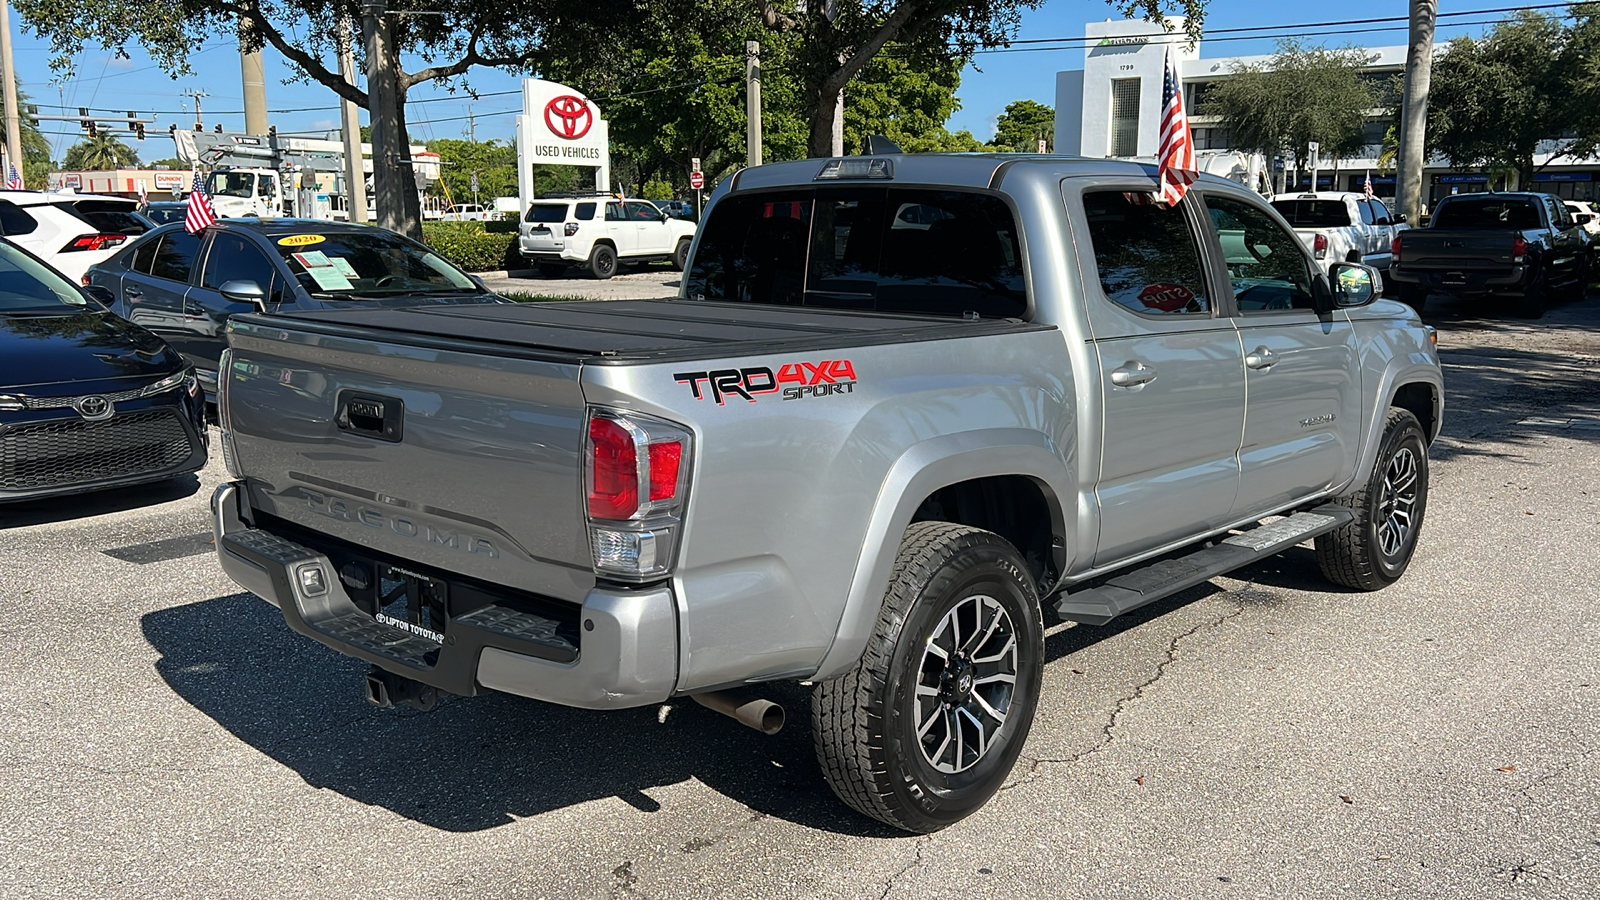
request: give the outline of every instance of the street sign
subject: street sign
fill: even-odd
[[[471,175],[471,190],[475,193],[479,191],[480,187],[478,174],[475,173]]]
[[[691,188],[698,190],[702,189],[704,185],[704,177],[701,171],[690,171],[689,180]]]

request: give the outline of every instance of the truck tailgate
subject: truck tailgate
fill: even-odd
[[[583,517],[579,462],[585,413],[577,360],[513,358],[385,343],[381,330],[359,339],[296,331],[288,318],[253,318],[232,327],[227,410],[235,455],[246,477],[252,509],[394,557],[569,601],[580,601],[594,582]]]
[[[1516,235],[1510,232],[1460,230],[1436,230],[1425,228],[1405,231],[1402,237],[1404,267],[1409,270],[1496,272],[1510,272],[1513,267],[1513,242]]]
[[[934,319],[820,309],[677,301],[602,301],[573,303],[332,310],[278,316],[242,315],[232,319],[227,414],[235,452],[254,510],[396,557],[575,602],[594,585],[584,512],[580,467],[586,411],[581,374],[584,367],[730,358],[762,353],[895,343],[1049,328],[1011,320]]]

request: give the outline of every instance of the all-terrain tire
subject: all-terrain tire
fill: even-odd
[[[875,628],[860,661],[843,676],[815,684],[812,700],[813,735],[820,765],[831,788],[848,805],[870,817],[905,831],[930,834],[978,810],[1001,786],[1018,758],[1031,726],[1042,678],[1043,624],[1036,588],[1014,546],[991,532],[946,522],[913,523],[903,538]]]
[[[543,263],[536,267],[541,276],[548,278],[555,278],[564,276],[568,268],[565,264]]]
[[[1534,320],[1541,319],[1545,313],[1545,279],[1542,272],[1525,286],[1524,290],[1516,305],[1516,315],[1520,318]]]
[[[608,280],[616,274],[618,267],[618,262],[615,249],[608,244],[596,244],[592,249],[588,263],[588,267],[593,277],[599,280]]]
[[[1354,521],[1316,538],[1315,551],[1322,573],[1331,581],[1350,588],[1366,591],[1380,590],[1399,579],[1410,563],[1425,516],[1428,486],[1427,442],[1417,418],[1408,410],[1391,408],[1387,417],[1374,467],[1364,485],[1357,491],[1333,501],[1352,510]]]
[[[670,262],[674,269],[678,271],[683,271],[686,267],[688,261],[691,244],[690,238],[683,238],[678,241],[673,251]]]

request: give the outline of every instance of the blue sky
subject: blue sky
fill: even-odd
[[[208,44],[190,60],[196,74],[171,80],[135,46],[130,59],[118,59],[95,47],[76,56],[76,71],[70,79],[60,79],[49,68],[49,45],[32,34],[18,34],[20,17],[13,12],[14,54],[22,85],[44,112],[75,112],[79,105],[156,114],[158,121],[143,144],[130,140],[145,161],[174,153],[166,133],[167,122],[193,122],[193,101],[181,95],[197,89],[210,93],[201,102],[207,129],[220,122],[229,130],[243,128],[241,77],[235,45],[223,40]],[[948,123],[950,130],[968,129],[981,139],[992,137],[994,118],[1013,100],[1030,99],[1054,106],[1055,72],[1082,67],[1082,43],[1067,48],[981,54],[964,74],[959,97],[962,107]],[[1201,44],[1203,58],[1273,52],[1272,38],[1234,39],[1221,30],[1405,16],[1408,5],[1400,0],[1353,0],[1335,5],[1313,4],[1307,7],[1254,0],[1213,0],[1205,26],[1212,37]],[[464,137],[469,112],[475,114],[478,139],[511,139],[517,96],[490,96],[474,101],[425,84],[409,92],[408,119],[414,138]],[[271,120],[283,132],[310,132],[337,128],[338,113],[333,92],[316,84],[284,83],[293,73],[271,48],[265,51],[268,106]],[[1118,17],[1111,7],[1095,0],[1050,0],[1041,9],[1025,13],[1019,40],[1082,37],[1085,22]],[[1391,46],[1407,42],[1403,22],[1340,26],[1317,30],[1339,32],[1307,37],[1313,43]],[[1448,14],[1518,5],[1490,0],[1441,4],[1441,23],[1480,23],[1500,19],[1505,13],[1454,16]],[[517,90],[519,79],[509,74],[479,69],[469,81],[481,93]],[[80,136],[76,124],[46,122],[41,124],[58,157]],[[1440,25],[1438,41],[1464,33],[1480,34],[1487,25]],[[417,68],[419,60],[407,60],[407,68]]]

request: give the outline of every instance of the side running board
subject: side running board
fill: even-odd
[[[1214,577],[1278,553],[1303,541],[1336,529],[1354,520],[1352,511],[1342,506],[1328,505],[1259,526],[1179,558],[1159,561],[1111,578],[1100,586],[1066,594],[1054,605],[1058,615],[1065,620],[1097,625],[1105,624],[1117,616],[1199,584]]]

